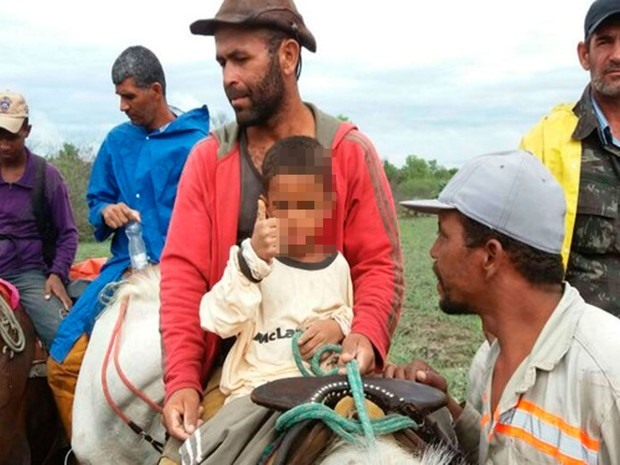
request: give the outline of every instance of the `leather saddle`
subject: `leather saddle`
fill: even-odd
[[[448,402],[445,393],[431,387],[413,381],[375,377],[362,377],[363,388],[367,403],[375,404],[383,414],[398,413],[412,418],[419,426],[417,430],[407,429],[393,434],[402,447],[418,452],[427,444],[443,440],[440,431],[432,422],[427,420],[427,415],[445,406]],[[250,396],[254,403],[279,411],[285,411],[303,403],[322,403],[334,409],[345,398],[351,395],[347,376],[326,376],[324,377],[308,377],[286,378],[267,383],[255,389]],[[275,451],[271,460],[265,463],[273,465],[283,465],[287,464],[304,465],[313,464],[326,448],[333,433],[328,427],[319,420],[308,420],[299,423],[283,434],[275,443]]]

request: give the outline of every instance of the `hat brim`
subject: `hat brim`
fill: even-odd
[[[409,209],[425,213],[437,214],[441,211],[451,210],[455,210],[455,207],[445,203],[441,202],[436,199],[431,199],[427,200],[417,200],[401,201],[399,204]]]
[[[229,22],[224,22],[213,19],[203,19],[194,21],[190,26],[190,30],[192,34],[199,35],[203,35],[210,36],[214,35],[216,26],[222,24],[239,24],[237,23]]]
[[[22,128],[25,117],[0,116],[0,128],[8,131],[16,135],[20,130]]]
[[[212,18],[210,19],[203,19],[194,21],[190,26],[190,32],[195,35],[213,36],[218,26],[226,25],[241,26],[245,25],[262,26],[266,28],[274,28],[279,30],[284,30],[276,25],[271,21],[255,21],[249,24],[246,17],[231,17],[224,20]],[[302,33],[299,38],[300,44],[311,52],[315,53],[317,48],[315,37],[304,27]],[[289,33],[291,31],[283,31]]]
[[[607,13],[604,17],[598,20],[597,22],[590,26],[590,28],[587,32],[585,38],[586,42],[601,25],[604,22],[610,18],[611,16],[620,15],[620,8],[619,8]]]

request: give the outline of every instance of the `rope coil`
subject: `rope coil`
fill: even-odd
[[[4,354],[7,350],[11,351],[13,354],[22,352],[25,347],[25,335],[15,313],[5,300],[4,298],[0,297],[0,334],[6,345],[3,349]]]

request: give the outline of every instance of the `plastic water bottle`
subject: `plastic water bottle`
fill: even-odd
[[[133,272],[141,270],[147,267],[149,262],[147,257],[145,244],[142,235],[142,228],[140,222],[132,221],[125,226],[125,231],[129,241],[129,253]]]

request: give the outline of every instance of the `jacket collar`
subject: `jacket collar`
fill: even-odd
[[[535,382],[537,369],[544,371],[551,371],[563,359],[570,347],[575,335],[579,321],[584,311],[583,300],[578,291],[567,283],[564,283],[564,292],[560,301],[539,335],[530,354],[524,362],[525,370],[522,378],[515,386],[515,392],[520,393],[526,392]]]
[[[561,361],[568,351],[575,336],[579,321],[585,309],[583,300],[576,289],[564,282],[564,292],[560,301],[539,335],[530,353],[513,374],[504,389],[496,412],[500,414],[509,411],[517,405],[521,395],[527,392],[535,383],[537,370],[550,371]],[[484,373],[487,394],[491,392],[492,376],[495,364],[500,352],[500,348],[497,339],[491,345],[487,358],[487,367]]]
[[[599,123],[593,104],[592,99],[591,85],[587,85],[580,99],[573,109],[573,111],[578,118],[578,123],[572,135],[573,139],[581,141],[590,135],[593,131],[597,131],[600,138]]]
[[[26,159],[26,163],[24,172],[21,178],[14,182],[10,184],[22,186],[28,188],[33,188],[34,184],[34,164],[32,158],[32,152],[25,146]],[[8,182],[4,181],[0,176],[0,184],[9,184]]]
[[[325,147],[332,148],[336,146],[346,134],[347,131],[339,133],[338,130],[342,124],[349,124],[350,130],[355,129],[355,126],[349,123],[344,123],[336,118],[322,111],[312,103],[304,102],[307,107],[312,111],[315,120],[316,128],[316,137],[320,144]],[[212,131],[212,135],[218,140],[219,144],[217,155],[219,159],[224,157],[233,149],[240,139],[240,129],[236,122],[234,122]],[[340,137],[336,138],[337,133]]]

